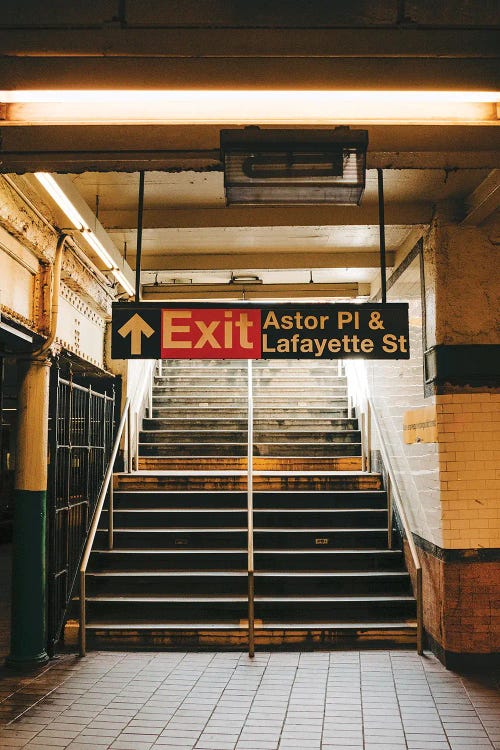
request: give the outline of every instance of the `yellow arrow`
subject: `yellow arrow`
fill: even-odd
[[[143,333],[148,339],[154,332],[154,330],[139,314],[135,313],[117,332],[124,338],[130,334],[131,336],[131,355],[140,355],[142,350],[142,337]]]

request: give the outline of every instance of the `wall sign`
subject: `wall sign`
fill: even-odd
[[[112,315],[112,357],[116,359],[142,358],[151,359],[166,358],[207,359],[339,359],[358,358],[373,359],[409,359],[409,346],[408,303],[377,304],[373,303],[354,304],[256,303],[145,303],[114,303]]]
[[[412,444],[420,442],[427,443],[431,443],[438,442],[436,409],[433,405],[406,411],[403,416],[403,434],[405,444]]]

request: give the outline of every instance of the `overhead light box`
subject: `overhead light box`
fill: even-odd
[[[224,177],[227,205],[295,205],[314,204],[359,205],[365,188],[366,155],[369,134],[364,130],[352,130],[347,127],[339,127],[332,130],[262,130],[258,127],[253,126],[242,129],[234,130],[221,130],[221,155],[224,165]]]

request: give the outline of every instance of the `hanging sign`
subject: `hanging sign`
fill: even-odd
[[[354,304],[256,303],[145,303],[114,303],[112,317],[112,357],[116,359],[144,358],[148,359],[171,358],[202,359],[338,359],[358,358],[371,359],[409,359],[409,342],[408,305],[404,303],[377,304],[373,303]]]

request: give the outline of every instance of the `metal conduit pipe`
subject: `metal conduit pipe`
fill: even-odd
[[[71,234],[67,234],[67,246],[85,266],[88,271],[101,286],[105,290],[109,293],[110,283],[106,276],[96,267],[88,257],[80,248]],[[47,228],[55,234],[59,235],[61,231],[51,223],[30,199],[8,175],[2,175],[3,179],[10,187],[42,222]]]
[[[48,337],[39,349],[31,353],[33,358],[43,357],[50,348],[54,341],[56,335],[59,307],[59,297],[61,277],[62,262],[64,245],[68,235],[61,233],[58,238],[53,266],[50,323],[50,329]]]

